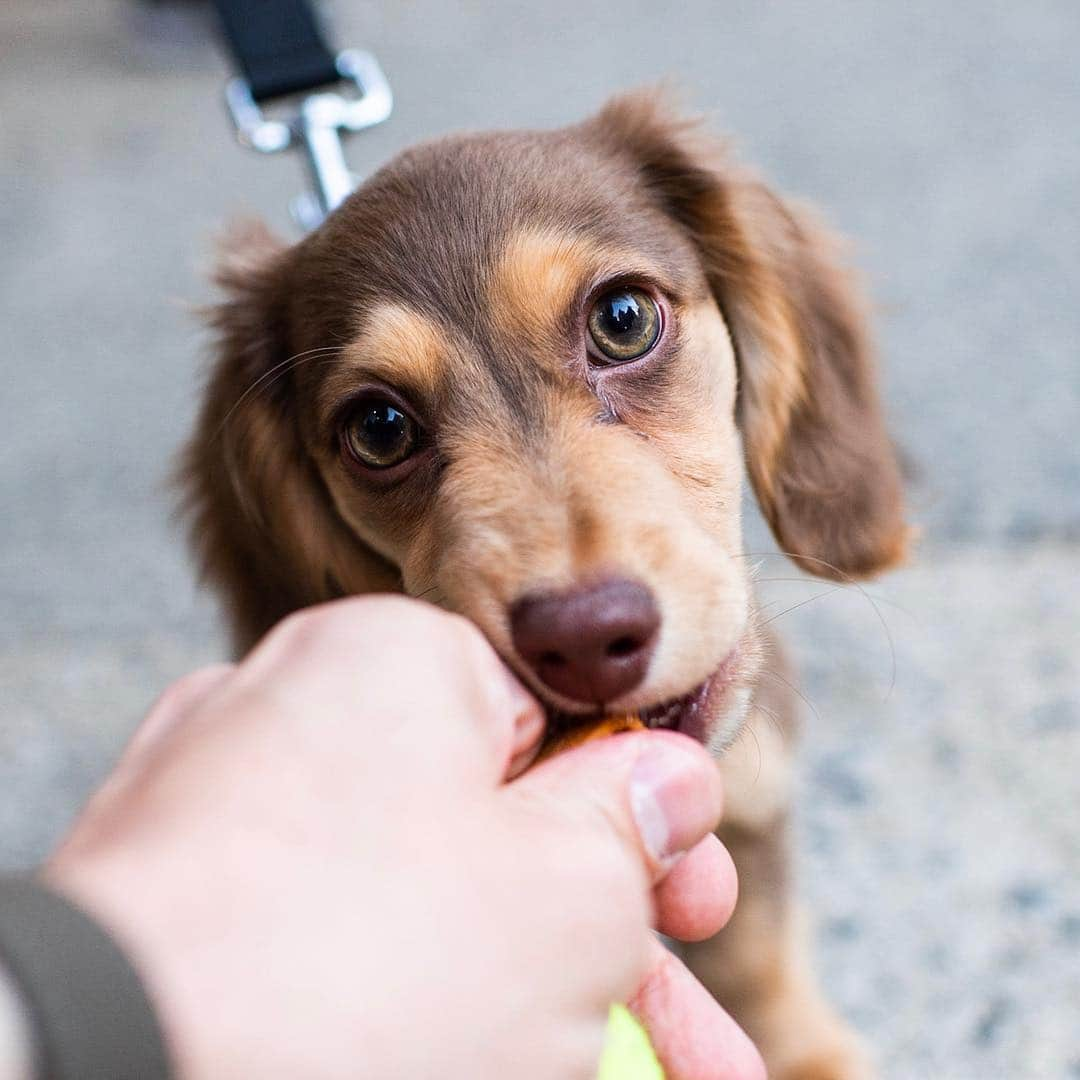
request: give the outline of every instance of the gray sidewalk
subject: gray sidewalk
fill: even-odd
[[[889,632],[862,593],[832,591],[783,618],[810,702],[804,753],[800,863],[824,970],[836,998],[878,1047],[888,1077],[966,1080],[1080,1077],[1080,186],[1080,5],[1048,2],[687,4],[377,4],[332,3],[339,41],[373,47],[394,83],[399,109],[389,125],[353,141],[352,163],[367,172],[404,145],[451,129],[554,124],[580,118],[616,90],[669,76],[783,188],[815,199],[852,238],[877,300],[891,423],[914,465],[914,516],[926,532],[914,566],[868,589]],[[213,603],[197,591],[165,483],[172,455],[190,424],[205,338],[189,308],[209,295],[202,279],[213,233],[234,215],[259,213],[288,233],[285,202],[302,184],[298,162],[257,158],[232,145],[219,102],[223,70],[198,3],[8,0],[0,9],[0,425],[6,446],[0,467],[0,867],[27,865],[47,852],[156,692],[185,669],[224,655]],[[811,581],[770,585],[787,605],[829,590]],[[768,559],[762,576],[792,577],[782,559]]]

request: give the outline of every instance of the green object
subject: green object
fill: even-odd
[[[597,1080],[664,1080],[664,1075],[646,1031],[626,1007],[620,1004],[611,1005],[604,1049],[600,1063]]]

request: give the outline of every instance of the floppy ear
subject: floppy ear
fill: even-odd
[[[902,560],[909,532],[904,522],[900,471],[878,402],[874,365],[858,289],[838,257],[836,240],[805,210],[779,198],[751,174],[732,163],[721,144],[701,136],[696,123],[674,120],[658,95],[639,93],[615,99],[589,124],[606,147],[633,161],[643,182],[667,213],[683,225],[697,246],[711,286],[733,336],[739,364],[738,414],[750,478],[760,505],[782,549],[812,573],[829,577],[868,576]]]
[[[293,610],[351,592],[397,588],[398,573],[357,539],[337,515],[317,468],[302,443],[291,367],[290,280],[294,250],[284,246],[260,224],[250,224],[231,235],[214,277],[227,296],[211,313],[210,321],[218,333],[218,356],[210,372],[195,433],[182,454],[178,475],[191,525],[191,537],[205,578],[224,596],[237,652],[244,651],[276,622]]]

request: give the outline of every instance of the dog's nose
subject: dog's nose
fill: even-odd
[[[627,579],[615,579],[595,586],[562,593],[526,597],[516,603],[509,614],[514,647],[545,684],[563,696],[577,701],[600,704],[628,692],[643,682],[660,625],[660,614],[651,591],[641,584]]]

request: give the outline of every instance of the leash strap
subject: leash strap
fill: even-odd
[[[292,201],[292,214],[303,229],[314,228],[351,193],[357,181],[348,169],[341,142],[341,133],[359,131],[385,121],[394,107],[391,88],[373,55],[353,49],[334,54],[323,38],[310,0],[214,0],[231,50],[243,74],[228,81],[224,95],[240,143],[262,153],[274,153],[296,146],[304,151],[312,189]],[[306,95],[297,103],[279,107],[273,117],[264,114],[260,106],[265,101],[291,95]]]
[[[171,1075],[163,1034],[137,974],[115,942],[94,920],[61,896],[30,878],[0,876],[0,957],[11,980],[22,995],[34,1030],[38,1080],[167,1080]]]
[[[306,91],[338,82],[341,77],[336,66],[336,58],[323,38],[313,10],[308,0],[214,0],[232,53],[249,86],[253,101],[260,103],[273,98]]]

